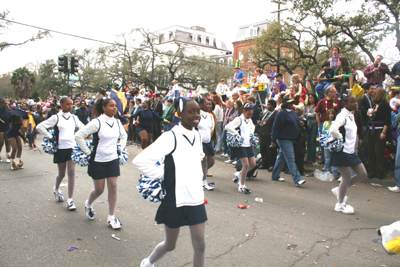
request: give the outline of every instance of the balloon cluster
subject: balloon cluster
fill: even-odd
[[[342,151],[344,144],[343,140],[334,138],[330,133],[326,133],[328,134],[322,134],[320,138],[319,139],[321,146],[326,148],[331,152],[338,152]]]
[[[46,137],[43,137],[43,142],[42,144],[43,150],[45,153],[52,154],[56,153],[58,148],[58,142],[55,136],[54,130],[48,132],[52,135],[52,138],[50,139]],[[51,140],[52,139],[54,140]]]
[[[165,189],[163,187],[163,179],[151,178],[144,175],[140,175],[139,184],[137,188],[140,194],[142,194],[142,197],[147,200],[155,203],[160,201],[165,198],[166,193]],[[163,168],[164,170],[164,158],[161,159],[161,160],[154,164],[158,168]]]
[[[129,154],[128,150],[125,147],[121,152],[121,146],[119,143],[117,146],[117,151],[119,158],[119,165],[123,165],[126,164],[127,160],[128,160]]]
[[[232,135],[231,133],[227,133],[227,141],[230,146],[235,147],[241,147],[243,143],[243,137],[242,137],[239,135]]]
[[[83,152],[79,146],[75,146],[72,152],[71,158],[73,162],[77,164],[82,167],[85,167],[89,165],[89,162],[90,156],[87,156],[86,153]],[[86,144],[91,151],[93,151],[93,146],[94,148],[92,141],[88,141],[90,142],[86,142]]]
[[[252,147],[255,148],[257,147],[259,140],[259,138],[258,137],[253,135],[254,134],[250,134],[250,142]]]

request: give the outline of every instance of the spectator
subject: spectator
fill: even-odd
[[[172,90],[174,91],[174,97],[178,98],[180,94],[180,89],[178,83],[178,82],[175,78],[172,82],[173,86]]]
[[[358,104],[358,110],[360,111],[362,118],[362,134],[361,138],[362,142],[358,150],[359,157],[362,162],[365,166],[367,169],[368,163],[368,140],[367,129],[368,131],[367,125],[369,120],[369,116],[367,115],[368,109],[372,109],[373,108],[372,97],[375,91],[375,87],[372,83],[368,82],[362,86],[365,91],[365,94],[359,99]]]
[[[77,104],[80,104],[80,107],[75,110],[75,114],[84,125],[86,125],[88,122],[89,112],[86,106],[86,102],[83,100],[81,100],[81,102]]]
[[[331,164],[331,160],[332,152],[328,151],[330,150],[326,148],[324,148],[324,153],[325,161],[324,168],[324,172],[330,172],[336,179],[338,176],[338,170],[337,166],[332,166]],[[327,119],[324,123],[322,129],[321,134],[325,134],[329,133],[330,128],[333,122],[335,121],[336,117],[336,113],[333,109],[329,109],[327,112]]]
[[[299,117],[299,134],[296,141],[294,145],[295,161],[298,170],[300,174],[300,175],[304,175],[304,159],[306,151],[307,129],[306,123],[304,118],[303,115],[305,108],[304,104],[301,101],[298,105],[294,105],[295,109],[295,111]]]
[[[374,63],[366,67],[364,71],[364,75],[367,79],[368,82],[372,82],[375,86],[376,89],[381,88],[383,88],[383,82],[385,79],[385,74],[391,75],[390,74],[389,69],[387,65],[385,63],[381,62],[383,58],[381,55],[377,55],[375,59]]]
[[[93,106],[95,102],[95,100],[91,100],[90,103],[89,109],[88,112],[89,110],[89,114],[91,121],[94,117],[94,115],[92,111]]]
[[[226,104],[226,108],[224,114],[223,125],[222,142],[223,152],[222,157],[229,157],[230,153],[228,143],[227,145],[226,137],[227,133],[225,129],[225,127],[229,122],[235,118],[236,112],[234,108],[233,107],[233,101],[229,100],[228,100]]]
[[[239,95],[240,96],[238,92],[234,92],[233,94],[232,92],[232,101],[234,102],[239,99]]]
[[[391,77],[394,81],[394,87],[400,87],[400,61],[398,61],[393,67],[390,74]]]
[[[270,99],[267,103],[267,108],[266,112],[258,124],[259,126],[258,134],[260,145],[260,151],[262,158],[262,163],[260,169],[268,169],[269,172],[272,172],[276,160],[277,154],[277,147],[270,147],[271,143],[271,137],[273,124],[277,113],[276,106],[276,100]]]
[[[343,107],[343,106],[337,98],[337,92],[336,88],[332,85],[330,85],[325,91],[325,98],[324,98],[319,101],[315,110],[319,129],[322,130],[323,123],[327,120],[327,111],[330,109],[334,109],[335,113],[337,114]]]
[[[271,94],[273,90],[272,91],[273,87],[275,78],[275,73],[273,72],[271,72],[268,77],[269,81],[268,94]]]
[[[297,95],[302,99],[301,102],[306,99],[307,94],[307,90],[304,85],[304,81],[301,80],[299,75],[297,74],[293,74],[292,77],[292,81],[293,85],[295,85],[297,89]]]
[[[57,114],[59,112],[57,108],[56,109],[56,104],[52,103],[50,105],[50,109],[47,114],[46,119],[50,118],[53,115]]]
[[[283,74],[279,73],[276,76],[276,80],[275,84],[278,84],[280,88],[279,91],[280,92],[285,92],[287,88],[286,84],[283,81]],[[271,94],[271,97],[274,97],[275,95],[275,94],[273,91]]]
[[[158,116],[162,116],[163,114],[163,105],[161,101],[160,95],[158,93],[154,95],[154,101],[151,106],[151,108]],[[152,139],[153,137],[153,143],[161,134],[161,122],[156,119],[153,119],[153,134]]]
[[[234,87],[238,86],[239,84],[239,88],[243,83],[243,79],[244,81],[245,75],[243,71],[242,72],[239,66],[237,66],[234,68],[236,72],[235,73],[233,79],[234,83]]]
[[[270,81],[269,81],[268,77],[264,74],[264,70],[261,68],[256,68],[255,72],[257,76],[257,81],[258,87],[254,89],[255,92],[259,91],[258,92],[262,104],[265,104],[266,98],[269,93],[268,89]]]
[[[271,94],[271,99],[274,99],[276,101],[278,100],[280,93],[280,88],[279,84],[274,84],[273,87]],[[272,94],[274,95],[272,98]]]
[[[340,51],[339,47],[335,46],[332,49],[332,57],[333,58],[329,59],[330,64],[330,68],[334,70],[339,66]]]
[[[334,78],[339,80],[338,81],[341,83],[341,89],[339,93],[340,97],[345,91],[345,90],[349,88],[351,72],[351,70],[348,59],[344,56],[339,58],[339,66],[335,69],[334,74],[335,74]]]
[[[317,166],[319,165],[316,161],[316,139],[318,131],[318,124],[315,111],[317,102],[317,96],[314,94],[309,94],[308,97],[308,103],[306,107],[305,108],[304,116],[307,120],[307,161],[312,162],[313,166]]]
[[[390,106],[392,109],[397,111],[400,105],[400,90],[398,89],[399,90],[394,90],[393,92],[392,99],[390,101]]]
[[[400,144],[400,133],[397,138],[397,145],[395,163],[395,171],[394,169],[395,181],[396,185],[392,187],[388,187],[388,190],[393,192],[400,193]],[[398,115],[396,117],[397,127],[397,131],[400,131],[400,113],[398,113]]]
[[[139,90],[135,90],[134,92],[133,90],[134,99],[135,103],[137,103],[136,100],[138,99],[142,100],[139,102],[142,103],[146,100],[144,96],[141,94]]]
[[[334,75],[334,70],[330,68],[330,63],[328,60],[324,60],[321,66],[321,67],[323,70],[317,77],[317,81],[318,83],[315,89],[318,95],[319,99],[325,98],[324,97],[324,92],[328,86],[332,83]]]
[[[353,66],[351,69],[352,74],[354,78],[352,79],[361,86],[363,86],[366,82],[367,84],[367,79],[364,75],[364,73],[360,70],[358,70]]]
[[[368,112],[370,119],[368,123],[368,163],[369,169],[368,174],[368,178],[378,177],[381,181],[384,177],[384,154],[386,139],[388,135],[388,131],[391,124],[391,109],[386,99],[386,92],[383,88],[379,88],[374,91],[372,103],[374,104],[374,109],[372,112]]]
[[[193,97],[194,95],[194,93],[192,89],[188,89],[187,95],[186,96],[188,99]]]
[[[163,111],[163,116],[164,120],[163,122],[164,132],[172,130],[171,129],[171,125],[173,117],[174,108],[172,104],[173,104],[173,99],[169,98],[171,99],[167,99],[166,103],[166,107]]]
[[[220,95],[221,95],[223,103],[224,102],[227,100],[227,95],[229,91],[229,87],[226,85],[226,81],[225,79],[221,79],[220,82],[216,88],[216,93]]]
[[[271,147],[279,146],[279,152],[271,177],[272,180],[283,182],[285,180],[279,176],[283,168],[285,162],[287,162],[288,167],[293,180],[296,186],[302,186],[306,181],[302,179],[300,174],[295,163],[294,148],[294,142],[296,141],[299,134],[299,118],[296,112],[292,110],[294,101],[287,96],[283,98],[282,108],[276,116],[273,126],[271,142]]]
[[[215,152],[218,153],[222,151],[222,142],[223,122],[223,118],[224,114],[223,109],[222,102],[221,98],[217,95],[213,95],[212,99],[215,105],[215,107],[213,110],[213,114],[215,115],[217,124],[216,126],[217,134],[217,140],[215,140],[217,143],[215,147]]]
[[[131,143],[135,142],[137,138],[136,131],[136,126],[134,122],[133,124],[133,117],[132,119],[130,115],[129,118],[128,135],[128,142]],[[132,115],[134,114],[135,108],[135,104],[133,100],[132,100],[130,101],[129,102],[129,106],[127,114]]]
[[[260,114],[258,107],[255,105],[253,107],[253,113],[251,118],[254,125],[258,125],[257,124]],[[247,98],[247,103],[250,103],[255,104],[255,99],[255,98],[251,96]]]

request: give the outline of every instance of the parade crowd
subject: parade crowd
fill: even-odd
[[[400,62],[396,63],[391,70],[382,62],[383,56],[376,56],[375,61],[360,71],[351,66],[346,56],[340,55],[340,47],[333,47],[331,59],[323,61],[315,86],[315,93],[308,91],[306,84],[297,73],[291,76],[291,85],[287,86],[281,73],[264,73],[265,69],[257,68],[254,76],[249,79],[236,63],[232,89],[224,78],[211,92],[199,94],[192,90],[183,91],[177,80],[173,80],[167,93],[147,90],[144,85],[120,91],[127,102],[125,110],[118,112],[118,102],[108,96],[87,97],[82,94],[61,97],[51,96],[44,101],[5,99],[0,99],[0,153],[5,146],[6,154],[0,154],[0,161],[10,162],[10,170],[23,169],[22,152],[24,145],[37,151],[36,137],[38,133],[57,143],[58,148],[53,157],[53,162],[59,167],[53,190],[56,200],[61,202],[65,199],[59,187],[64,177],[68,175],[68,190],[67,209],[76,210],[73,198],[75,179],[75,164],[71,159],[74,147],[78,146],[89,158],[88,173],[93,180],[93,187],[85,203],[86,216],[92,221],[95,217],[94,202],[103,192],[107,182],[109,209],[107,224],[114,229],[121,229],[122,223],[114,215],[117,202],[117,181],[121,156],[117,144],[124,150],[127,145],[140,147],[141,151],[133,160],[133,164],[144,176],[163,180],[163,187],[166,193],[157,212],[156,223],[165,224],[166,237],[142,263],[143,267],[153,266],[163,255],[174,249],[179,233],[179,227],[189,225],[194,251],[193,266],[205,266],[205,224],[207,217],[204,205],[204,190],[212,191],[216,185],[210,181],[216,154],[225,158],[225,164],[235,164],[236,172],[231,176],[240,193],[251,194],[251,190],[245,184],[246,180],[256,178],[259,169],[269,170],[271,180],[282,182],[286,180],[279,175],[283,172],[290,174],[296,186],[304,186],[306,178],[314,175],[305,166],[315,169],[322,167],[323,175],[332,177],[341,183],[331,191],[338,198],[334,210],[347,214],[354,214],[354,208],[347,204],[347,188],[367,178],[384,179],[387,166],[394,166],[395,185],[387,189],[394,192],[400,193],[400,146],[396,146],[400,139],[397,133],[400,117],[397,113],[400,106]],[[333,152],[320,144],[318,139],[328,133],[333,139],[342,141],[342,150]],[[394,88],[384,88],[384,82],[388,77],[394,80]],[[164,168],[158,168],[157,163],[162,157]],[[88,136],[92,141],[93,149],[87,144]]]

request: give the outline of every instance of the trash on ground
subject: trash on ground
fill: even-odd
[[[380,184],[375,183],[371,183],[371,186],[376,187],[382,187],[382,185]]]
[[[78,249],[78,247],[72,246],[68,249],[68,251],[72,251],[76,249]]]
[[[322,181],[327,182],[331,182],[333,181],[335,177],[329,172],[324,172],[318,169],[317,168],[314,172],[314,177]]]
[[[115,234],[112,234],[111,237],[119,241],[121,240],[121,239],[115,236]]]
[[[247,206],[242,204],[240,204],[239,203],[238,208],[243,209],[247,209]]]
[[[259,197],[256,197],[255,200],[257,202],[263,202],[263,199]]]

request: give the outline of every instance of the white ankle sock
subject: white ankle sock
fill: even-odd
[[[67,202],[69,202],[73,201],[73,198],[68,198]]]
[[[144,259],[144,260],[143,264],[144,262],[144,267],[154,267],[154,264],[151,264],[149,260],[149,258]]]
[[[17,157],[16,159],[17,160],[15,161],[19,163],[21,159]]]
[[[109,215],[108,217],[108,221],[111,221],[115,219],[115,216],[113,215]]]
[[[204,180],[203,181],[203,185],[207,185],[207,179],[206,179]]]
[[[88,208],[93,208],[93,202],[92,205],[89,205],[89,203],[87,199],[85,202],[85,206]]]

